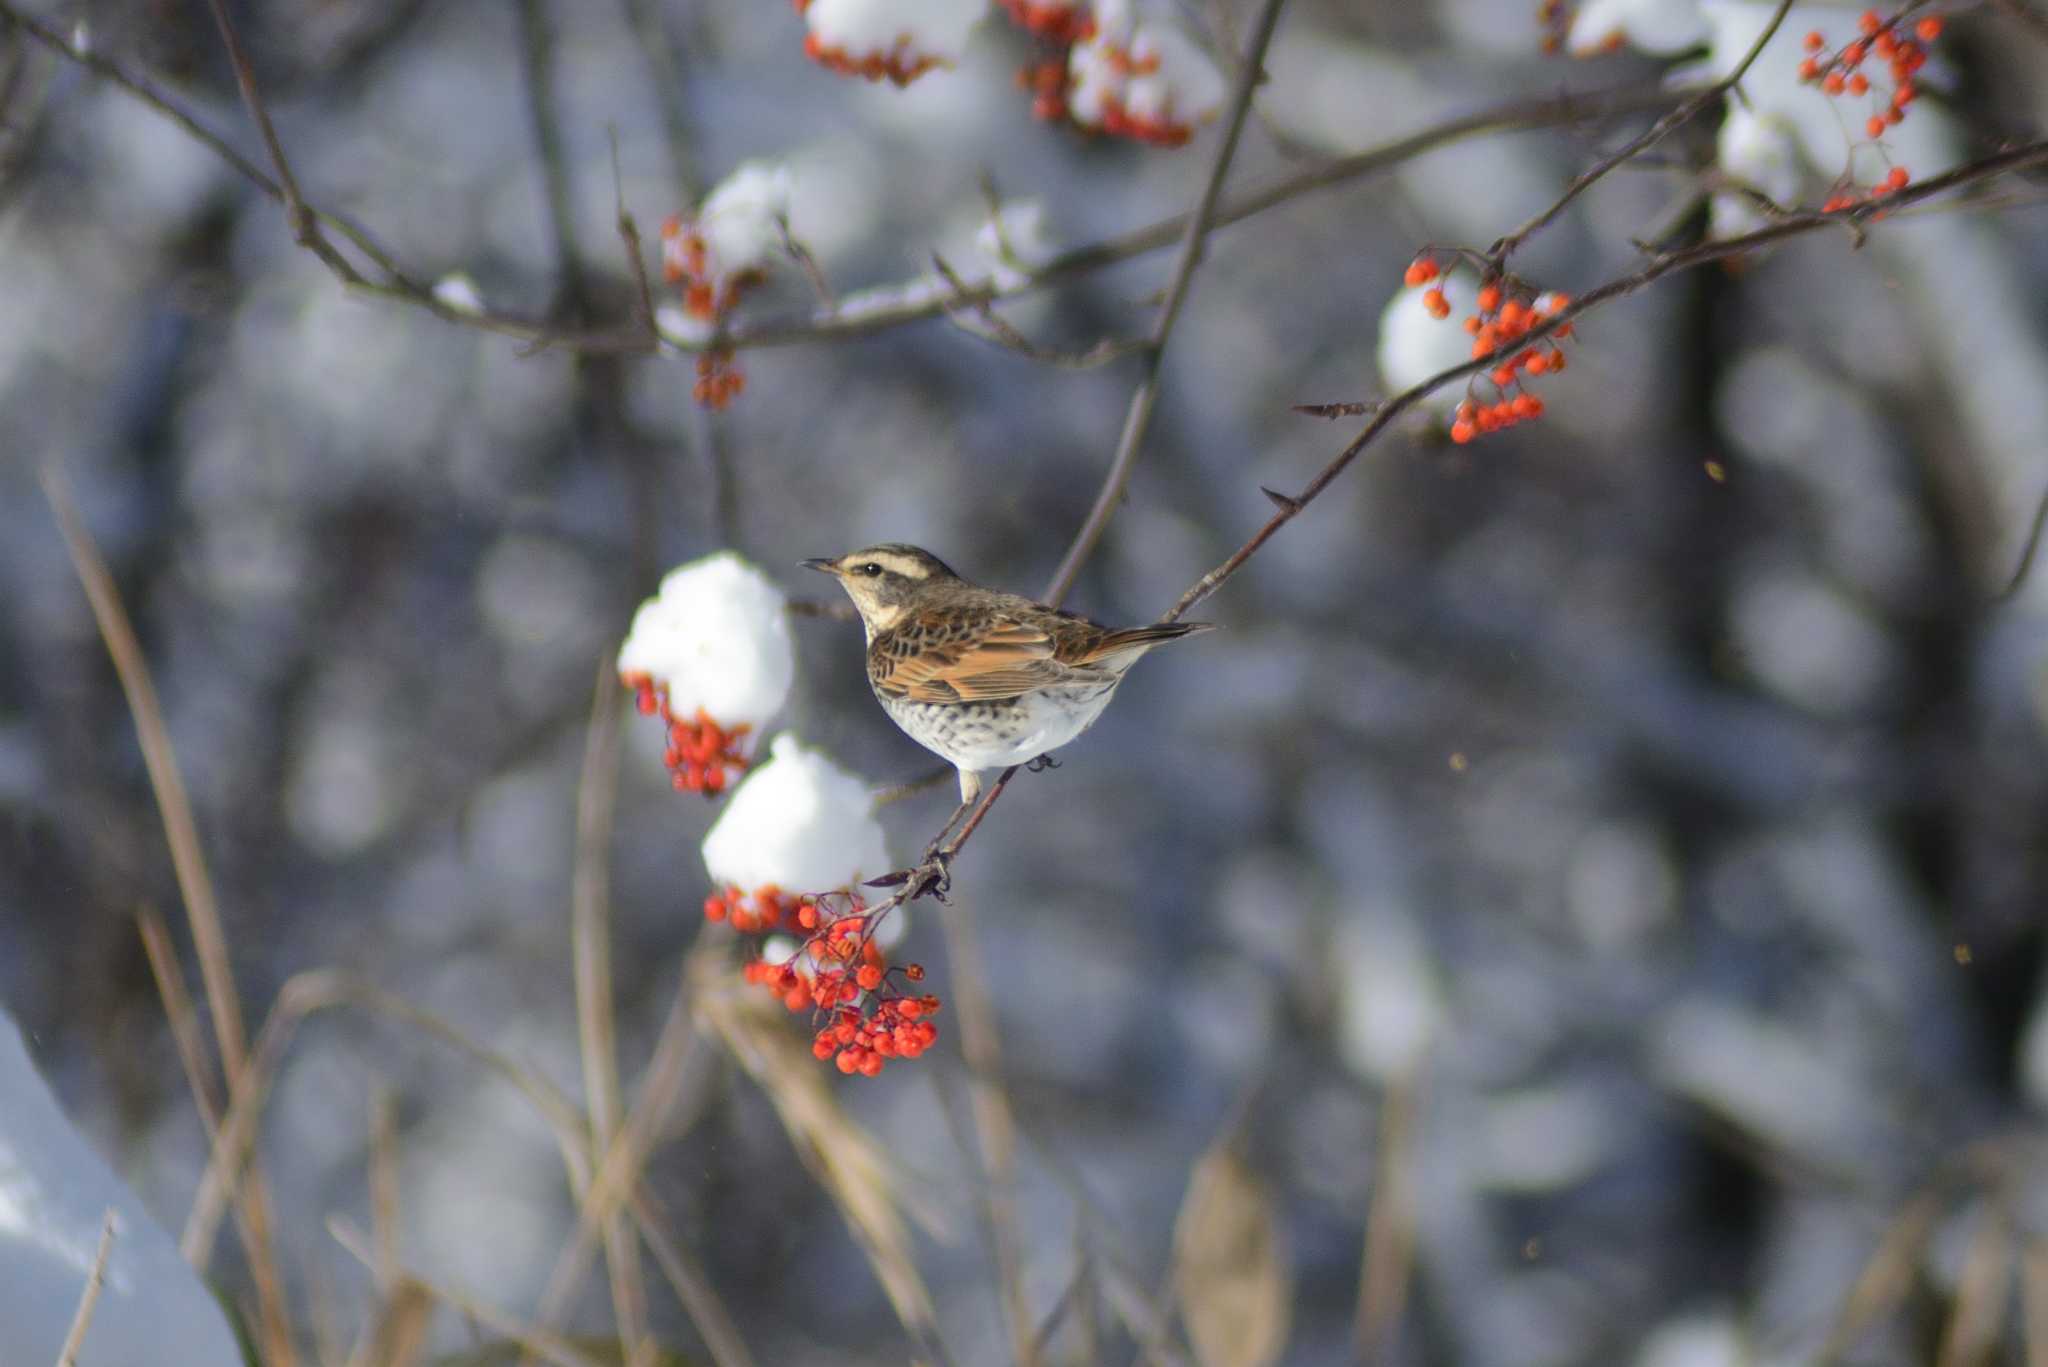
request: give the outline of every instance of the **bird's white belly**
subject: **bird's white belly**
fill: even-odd
[[[953,704],[894,704],[889,710],[912,736],[959,768],[970,770],[993,769],[1026,762],[1066,744],[1087,729],[1100,716],[1114,691],[1113,686],[1055,693],[1039,692],[997,705]]]

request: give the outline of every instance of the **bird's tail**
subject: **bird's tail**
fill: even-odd
[[[1213,630],[1215,624],[1194,622],[1176,622],[1136,627],[1109,633],[1091,654],[1093,662],[1115,662],[1125,659],[1133,660],[1139,655],[1159,645],[1185,637]]]

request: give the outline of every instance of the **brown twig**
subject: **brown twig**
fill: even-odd
[[[570,1340],[535,1329],[484,1300],[408,1271],[404,1280],[423,1289],[438,1300],[530,1352],[559,1367],[602,1367],[601,1363]],[[338,1216],[329,1217],[328,1231],[345,1249],[368,1267],[374,1264],[375,1253],[368,1238],[352,1224]]]
[[[1080,352],[1064,352],[1040,346],[996,312],[991,300],[982,299],[963,306],[947,306],[945,318],[968,336],[1056,368],[1080,370],[1092,369],[1153,345],[1150,339],[1106,338]],[[934,269],[954,290],[956,299],[969,297],[969,287],[939,252],[931,253]]]
[[[79,1353],[91,1324],[105,1280],[106,1272],[118,1226],[116,1211],[109,1207],[105,1213],[95,1254],[72,1321],[56,1360],[56,1367],[76,1367]]]
[[[544,0],[517,0],[521,70],[526,96],[529,132],[541,172],[543,196],[556,269],[555,308],[566,301],[570,316],[580,323],[584,299],[580,250],[555,92],[555,42]]]
[[[586,1107],[593,1151],[604,1154],[619,1130],[621,1118],[610,938],[609,847],[614,815],[619,746],[617,666],[609,656],[599,662],[578,795],[571,915],[572,952]],[[644,1361],[650,1348],[645,1284],[637,1245],[623,1217],[614,1210],[597,1222],[603,1233],[617,1328],[630,1365]]]
[[[216,895],[199,839],[196,822],[147,663],[107,565],[78,514],[61,470],[48,464],[41,471],[42,485],[116,672],[135,725],[195,945],[224,1074],[231,1091],[247,1064],[246,1037]],[[259,1326],[269,1361],[288,1367],[296,1358],[281,1273],[271,1239],[267,1193],[254,1178],[237,1208],[259,1302]],[[199,1067],[195,1094],[204,1120],[214,1107],[205,1080],[211,1071]]]
[[[317,215],[307,206],[269,114],[249,58],[227,8],[226,0],[207,0],[226,48],[244,105],[257,126],[271,162],[284,208],[287,225],[294,241],[317,256],[344,283],[354,285],[365,283],[354,267],[326,238]]]
[[[366,228],[306,201],[294,183],[290,191],[150,81],[102,53],[74,46],[60,30],[19,9],[14,0],[0,0],[0,18],[10,19],[43,46],[115,83],[187,132],[267,196],[311,223],[315,238],[308,245],[343,283],[359,294],[419,308],[446,322],[548,347],[588,354],[645,354],[653,348],[646,330],[634,320],[565,330],[543,321],[497,310],[454,308],[409,274]],[[948,307],[1023,295],[1172,245],[1186,234],[1188,219],[1178,215],[1126,234],[1069,250],[1011,280],[977,286],[968,299],[943,300],[932,291],[882,289],[801,316],[734,322],[717,336],[716,345],[733,350],[802,344],[870,334],[939,317]],[[1668,108],[1677,97],[1651,81],[1602,90],[1506,101],[1297,173],[1216,208],[1211,229],[1232,226],[1307,194],[1390,169],[1433,149],[1494,132],[1560,127]],[[369,279],[342,257],[319,231],[323,226],[341,235],[383,278]],[[708,341],[664,336],[661,344],[682,351],[703,350]],[[252,112],[264,108],[245,60],[236,75],[249,74],[245,95],[256,92]],[[268,127],[267,110],[257,120]]]
[[[954,981],[953,997],[959,1023],[962,1053],[967,1068],[969,1103],[985,1181],[980,1192],[994,1256],[998,1296],[1010,1331],[1013,1359],[1022,1367],[1039,1362],[1038,1343],[1026,1289],[1014,1201],[1016,1125],[1002,1081],[999,1037],[972,918],[956,905],[948,905],[939,913]]]
[[[1237,75],[1223,132],[1195,207],[1187,217],[1178,256],[1161,312],[1142,354],[1142,372],[1129,403],[1125,421],[1107,473],[1091,509],[1047,587],[1043,600],[1056,607],[1070,590],[1085,561],[1091,555],[1118,506],[1132,476],[1157,398],[1164,351],[1189,293],[1215,219],[1218,202],[1251,106],[1252,97],[1284,0],[1263,0]]]
[[[1865,223],[1966,186],[2048,163],[2048,141],[2035,141],[1972,162],[1884,197],[1832,213],[1808,210],[1748,234],[1661,253],[1637,271],[1587,291],[1527,333],[1517,345],[1533,344],[1602,304],[1637,292],[1668,274],[1726,260],[1812,232],[1847,227],[1860,230]],[[1273,535],[1314,501],[1395,419],[1441,387],[1497,364],[1497,358],[1485,356],[1451,367],[1379,403],[1365,428],[1296,495],[1270,495],[1278,505],[1276,512],[1236,551],[1197,580],[1160,620],[1174,622],[1229,580]]]
[[[1695,95],[1575,178],[1553,204],[1494,243],[1488,252],[1493,275],[1505,274],[1507,258],[1534,234],[1553,221],[1582,194],[1622,164],[1629,162],[1699,115],[1734,90],[1781,27],[1793,0],[1781,0],[1761,33],[1729,76]]]

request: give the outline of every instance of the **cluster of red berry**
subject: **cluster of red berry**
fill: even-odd
[[[697,791],[713,797],[723,792],[730,783],[730,772],[743,772],[751,764],[742,747],[752,728],[746,722],[724,728],[700,708],[693,719],[676,718],[671,709],[665,684],[656,682],[643,672],[623,675],[624,684],[635,691],[635,706],[642,715],[659,715],[667,729],[668,743],[663,757],[676,791]]]
[[[873,81],[887,80],[901,88],[942,63],[938,57],[914,51],[907,36],[898,38],[894,47],[886,52],[872,52],[856,57],[838,47],[828,46],[816,32],[806,35],[804,52],[812,61],[841,74]],[[807,10],[812,0],[794,0],[795,9],[801,17]]]
[[[1512,291],[1497,279],[1484,283],[1477,292],[1476,311],[1462,322],[1472,339],[1471,358],[1500,357],[1485,377],[1495,391],[1494,401],[1483,403],[1469,393],[1454,413],[1449,435],[1461,445],[1480,435],[1539,418],[1546,409],[1541,398],[1527,390],[1527,381],[1565,370],[1568,358],[1557,342],[1573,333],[1569,322],[1556,326],[1539,345],[1522,346],[1525,335],[1569,306],[1569,297],[1559,292]],[[1435,259],[1425,254],[1410,264],[1404,279],[1411,288],[1439,279],[1443,269]],[[1433,285],[1423,295],[1424,310],[1439,320],[1449,317],[1451,305],[1441,286]]]
[[[789,929],[809,932],[800,949],[779,964],[757,959],[744,969],[745,979],[770,991],[789,1011],[823,1013],[823,1022],[813,1038],[813,1052],[820,1060],[833,1059],[841,1072],[874,1077],[891,1058],[917,1058],[937,1040],[937,1026],[929,1019],[942,1005],[936,995],[906,995],[896,989],[896,981],[922,982],[925,970],[915,963],[893,970],[872,937],[870,918],[858,895],[845,895],[845,907],[834,911],[826,898],[789,896],[771,888],[756,891],[744,926],[738,908],[747,904],[735,888],[706,900],[706,915],[715,920],[729,915],[736,929]]]
[[[1016,85],[1032,94],[1032,116],[1046,122],[1065,121],[1070,115],[1069,92],[1073,85],[1072,48],[1097,38],[1099,30],[1093,13],[1077,0],[999,0],[1017,26],[1050,45],[1050,51],[1017,71]],[[1171,148],[1185,145],[1193,136],[1193,125],[1164,114],[1135,114],[1118,95],[1104,94],[1099,100],[1092,130],[1154,146]],[[1105,42],[1100,53],[1106,71],[1125,80],[1156,74],[1162,63],[1157,55],[1140,56]]]
[[[664,221],[661,232],[664,281],[681,286],[683,312],[694,319],[714,323],[731,312],[745,291],[765,278],[758,270],[749,270],[721,279],[709,260],[705,240],[697,224],[674,215]],[[744,380],[730,350],[714,348],[699,354],[693,396],[700,405],[717,411],[726,407],[744,390]]]
[[[749,895],[736,886],[729,886],[707,896],[703,907],[706,920],[713,922],[729,921],[735,930],[744,933],[764,933],[779,930],[795,930],[804,924],[802,918],[806,898],[784,893],[774,885],[765,885]]]
[[[1539,49],[1547,56],[1556,56],[1566,49],[1576,7],[1567,0],[1540,0],[1537,9],[1537,22],[1540,30]],[[1618,27],[1600,39],[1598,51],[1604,54],[1612,54],[1621,51],[1625,45],[1625,33]]]
[[[1084,38],[1093,29],[1093,20],[1087,9],[1075,0],[998,0],[1017,27],[1038,38],[1066,47]]]
[[[1808,55],[1800,64],[1799,77],[1831,96],[1863,97],[1871,93],[1874,84],[1865,69],[1874,56],[1885,64],[1879,81],[1889,79],[1889,95],[1882,95],[1882,104],[1865,120],[1865,133],[1875,143],[1891,128],[1901,123],[1919,93],[1915,78],[1928,59],[1928,46],[1940,36],[1944,23],[1938,16],[1925,16],[1915,22],[1910,33],[1903,30],[1904,13],[1883,19],[1873,10],[1865,10],[1858,20],[1859,36],[1830,55],[1825,36],[1818,31],[1808,32],[1803,42]],[[1838,189],[1822,205],[1823,212],[1835,212],[1900,191],[1911,181],[1905,167],[1893,166],[1878,184],[1863,190],[1849,185]]]

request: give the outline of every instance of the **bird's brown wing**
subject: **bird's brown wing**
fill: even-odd
[[[1061,661],[1062,650],[1048,626],[1021,616],[991,614],[985,609],[938,608],[911,617],[876,639],[870,648],[871,676],[877,692],[910,701],[939,703],[1010,699],[1049,685],[1095,678],[1098,671]]]

